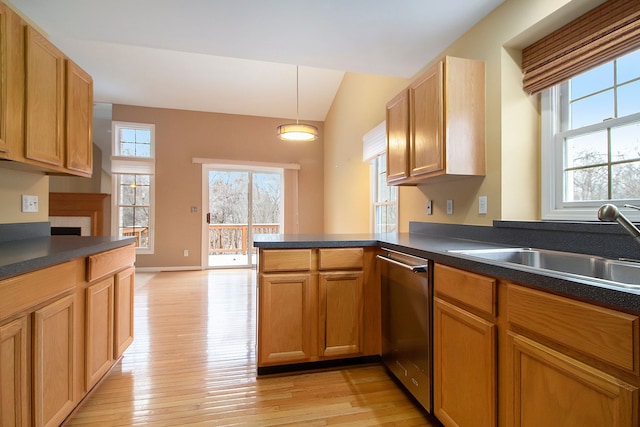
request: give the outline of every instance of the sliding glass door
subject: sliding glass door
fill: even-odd
[[[208,208],[207,219],[207,229],[205,247],[209,268],[249,267],[256,264],[256,251],[252,244],[254,234],[277,234],[282,232],[283,222],[283,170],[274,168],[264,169],[254,169],[238,166],[213,166],[206,166],[205,174],[208,188],[206,204]]]

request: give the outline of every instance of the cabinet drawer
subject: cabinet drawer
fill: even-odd
[[[76,266],[75,262],[72,261],[24,274],[11,278],[0,281],[0,320],[1,320],[26,309],[40,304],[56,296],[69,291],[75,287],[76,283]]]
[[[514,285],[508,285],[508,319],[510,323],[545,337],[562,345],[636,374],[640,373],[638,363],[638,316],[632,315],[550,294]]]
[[[260,259],[261,267],[261,271],[266,272],[299,271],[307,271],[311,269],[311,257],[312,253],[311,249],[285,249],[281,250],[266,250],[262,251],[262,258]]]
[[[363,260],[363,248],[339,248],[335,249],[319,249],[319,270],[353,269],[362,269],[364,261]]]
[[[92,255],[87,257],[87,281],[90,282],[99,278],[115,272],[133,264],[135,261],[135,248],[132,244],[124,247],[111,250]]]
[[[491,278],[445,266],[439,264],[435,264],[434,269],[434,292],[438,296],[455,300],[491,316],[496,316],[496,280]]]

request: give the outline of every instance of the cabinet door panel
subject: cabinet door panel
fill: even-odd
[[[26,426],[30,425],[29,415],[27,374],[30,361],[27,351],[27,317],[22,317],[0,327],[0,426]]]
[[[320,355],[327,357],[354,355],[361,353],[362,341],[363,285],[363,272],[344,273],[321,273],[319,285],[319,323]]]
[[[535,426],[567,426],[594,427],[598,426],[629,427],[638,425],[638,401],[639,397],[637,388],[609,375],[520,335],[510,334],[509,345],[511,352],[510,369],[511,391],[507,394],[512,396],[513,402],[508,405],[510,412],[507,425],[520,427]]]
[[[443,104],[443,69],[441,61],[410,86],[410,104],[413,118],[411,127],[410,150],[410,176],[418,176],[443,170],[444,166]]]
[[[438,298],[434,298],[434,414],[447,425],[468,426],[497,426],[497,384],[496,361],[496,342],[497,326],[487,321]]]
[[[75,406],[74,388],[75,354],[74,345],[75,341],[74,310],[75,300],[74,295],[70,295],[48,305],[35,312],[33,324],[34,331],[33,346],[33,370],[34,420],[36,426],[58,426]]]
[[[261,285],[259,291],[259,338],[261,342],[259,349],[259,365],[297,362],[308,361],[316,354],[314,337],[311,332],[317,330],[317,321],[313,321],[317,316],[317,304],[313,304],[317,297],[317,280],[311,274],[266,274],[261,276]]]
[[[92,172],[93,147],[92,138],[93,104],[93,82],[91,76],[67,58],[66,63],[67,94],[66,103],[66,167],[70,170],[80,172],[81,175],[90,176]]]
[[[86,347],[85,356],[85,379],[86,389],[90,390],[96,383],[108,370],[111,366],[113,361],[113,287],[114,281],[113,276],[89,286],[86,290],[86,332],[85,343]]]
[[[398,95],[387,104],[386,109],[387,143],[386,151],[387,155],[387,182],[390,183],[401,181],[409,176],[408,170],[409,140],[409,96],[406,90]]]
[[[30,159],[56,166],[62,166],[63,152],[64,86],[64,55],[46,39],[32,28],[27,25],[26,32],[26,110],[25,156]]]
[[[133,341],[134,335],[134,268],[129,268],[117,274],[115,278],[115,313],[114,324],[115,328],[114,333],[114,357],[119,358]]]

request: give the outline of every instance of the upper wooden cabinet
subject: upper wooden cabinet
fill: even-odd
[[[92,156],[93,84],[91,76],[71,61],[45,37],[27,24],[9,7],[0,2],[0,158],[22,163],[36,170],[89,177],[92,173]]]
[[[64,54],[45,38],[28,25],[25,29],[26,67],[26,106],[25,156],[29,159],[56,166],[63,166],[64,135],[63,133],[64,117]]]
[[[387,104],[387,182],[392,185],[416,185],[438,178],[458,176],[480,176],[485,174],[485,122],[484,115],[485,103],[484,62],[452,57],[445,57]]]
[[[89,177],[92,173],[93,149],[92,138],[93,103],[93,81],[90,75],[72,61],[67,58],[66,63],[66,132],[65,136],[66,142],[66,168]]]

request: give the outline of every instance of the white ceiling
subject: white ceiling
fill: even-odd
[[[463,33],[500,4],[503,0],[129,0],[11,0],[12,4],[45,32],[56,45],[94,77],[95,102],[113,103],[296,119],[296,65],[300,65],[299,78],[299,119],[324,121],[345,72],[394,76],[409,78]]]

